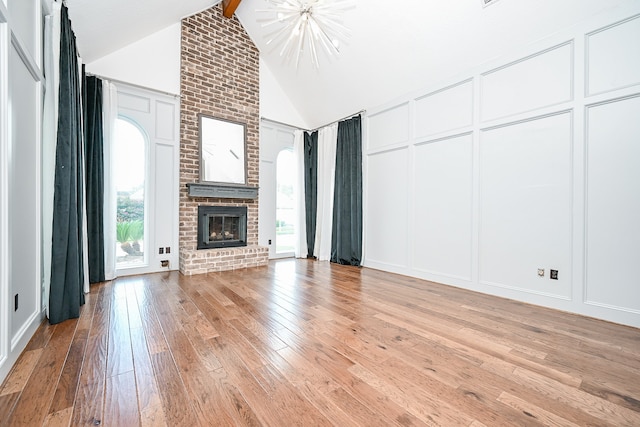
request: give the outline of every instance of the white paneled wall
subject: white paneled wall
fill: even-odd
[[[370,133],[368,144],[369,149],[374,150],[396,145],[399,144],[406,144],[409,140],[409,104],[405,103],[394,107],[376,114],[372,114],[368,116],[368,120]]]
[[[18,40],[22,49],[39,64],[41,56],[38,51],[41,47],[40,38],[41,31],[37,30],[34,31],[34,24],[41,23],[41,1],[35,0],[8,0],[8,11],[13,39]]]
[[[369,111],[365,123],[365,265],[505,297],[640,327],[640,285],[634,268],[640,258],[640,51],[640,2],[632,2],[589,21],[463,74],[450,82],[413,93]],[[550,270],[558,270],[557,280],[550,278]]]
[[[480,106],[481,118],[485,121],[510,116],[520,113],[533,111],[548,106],[553,106],[571,100],[573,91],[572,82],[573,44],[569,42],[537,53],[525,58],[484,73],[480,76],[481,88]]]
[[[485,130],[480,133],[480,146],[479,279],[482,284],[514,288],[524,291],[569,298],[571,289],[572,199],[572,161],[571,157],[572,135],[572,113],[562,113]],[[537,268],[560,270],[557,282],[537,275]]]
[[[587,35],[587,47],[586,51],[587,57],[587,93],[591,95],[640,84],[640,50],[637,42],[640,38],[640,17],[635,16],[629,19],[597,30]]]
[[[416,99],[415,104],[415,137],[419,138],[466,127],[473,125],[473,80],[466,81]]]
[[[412,197],[414,201],[414,226],[411,234],[415,269],[422,272],[447,276],[471,282],[472,200],[473,189],[472,172],[472,134],[465,134],[426,143],[416,145],[414,158],[415,182]],[[443,187],[442,182],[448,183]]]
[[[8,15],[5,0],[0,0],[0,128],[0,382],[4,379],[17,357],[10,354],[9,344],[10,314],[10,297],[9,250],[8,223],[9,211],[8,207],[9,199],[9,122],[10,118],[9,111],[8,82],[8,55],[10,44],[10,30],[7,23]]]
[[[614,309],[640,311],[640,298],[638,294],[640,285],[637,269],[640,253],[640,95],[589,106],[587,110],[587,132],[586,136],[587,156],[587,207],[586,212],[587,270],[585,296],[587,303],[610,307]]]
[[[42,31],[42,2],[38,0],[0,0],[0,382],[3,380],[37,328],[42,318],[42,281],[41,254],[44,249],[41,240],[41,130],[43,73],[41,65]]]
[[[38,224],[40,223],[39,204],[39,171],[36,167],[40,153],[38,143],[40,136],[38,129],[38,118],[41,108],[38,102],[39,81],[35,80],[13,45],[9,54],[9,78],[10,82],[9,99],[11,110],[11,118],[10,127],[11,131],[9,199],[11,201],[9,211],[9,248],[9,269],[11,277],[10,290],[11,308],[11,336],[14,341],[20,337],[24,331],[40,314],[40,275],[39,256],[34,255],[34,249],[39,247],[40,235]],[[18,294],[18,310],[15,309],[15,298]]]
[[[368,201],[367,209],[364,216],[365,222],[365,233],[367,244],[367,252],[366,256],[371,262],[384,264],[394,271],[398,268],[407,268],[409,264],[408,240],[409,208],[409,182],[410,178],[408,148],[403,148],[370,155],[368,159],[369,176],[366,197]]]

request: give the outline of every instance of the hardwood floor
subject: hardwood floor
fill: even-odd
[[[326,426],[541,426],[640,426],[640,330],[377,271],[304,260],[282,260],[261,268],[187,277],[174,272],[125,278],[94,286],[79,319],[52,326],[44,322],[0,389],[0,425],[5,426],[45,426],[92,425],[115,426]]]

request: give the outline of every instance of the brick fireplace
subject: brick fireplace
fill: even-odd
[[[257,187],[259,182],[259,52],[236,17],[229,19],[222,17],[222,6],[218,5],[183,20],[181,34],[181,90],[180,205],[179,212],[180,218],[179,235],[180,243],[179,268],[181,273],[188,275],[265,265],[268,261],[268,248],[258,246],[258,199],[238,199],[189,196],[187,184],[197,183],[199,179],[199,156],[198,113],[236,122],[246,123],[247,149],[247,186]],[[214,249],[197,249],[198,233],[198,206],[247,207],[246,246]]]

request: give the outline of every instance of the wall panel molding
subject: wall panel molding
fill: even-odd
[[[6,23],[8,20],[8,11],[6,6],[2,0],[0,0],[0,24],[2,23]]]
[[[634,315],[640,315],[640,310],[632,309],[627,307],[614,305],[595,302],[593,301],[585,300],[584,303],[591,306],[596,307],[604,308]]]
[[[17,35],[13,32],[11,32],[11,43],[20,57],[23,62],[25,66],[29,71],[31,75],[36,82],[44,82],[44,75],[38,66],[33,58],[28,52],[25,48],[23,43],[19,39]]]
[[[367,146],[367,150],[375,150],[409,142],[410,135],[409,128],[409,102],[405,102],[376,113],[368,115],[367,125],[369,138]]]
[[[175,142],[176,126],[177,124],[174,119],[177,113],[177,104],[160,101],[156,101],[156,105],[155,109],[156,115],[155,138],[169,141],[172,146],[173,146]]]
[[[118,108],[121,109],[144,113],[146,114],[151,112],[151,103],[149,98],[141,96],[134,95],[128,92],[132,91],[125,86],[124,85],[125,91],[118,90]],[[138,88],[132,87],[134,89]]]
[[[585,272],[584,303],[605,307],[620,307],[629,312],[640,313],[640,292],[636,285],[636,265],[640,252],[637,243],[640,239],[640,226],[637,219],[640,215],[640,195],[638,188],[640,173],[637,167],[637,160],[640,156],[640,145],[637,140],[640,133],[640,94],[585,106],[585,113],[585,214]]]
[[[10,31],[7,23],[7,10],[5,4],[0,0],[0,381],[3,381],[17,355],[9,353],[9,326],[10,320],[9,309],[9,289],[10,285],[9,266],[9,243],[8,239],[9,231],[8,219],[9,215],[9,136],[8,124],[9,120],[8,77],[8,53],[10,49]]]
[[[464,131],[462,132],[456,133],[449,135],[438,137],[431,139],[426,139],[420,138],[414,145],[417,147],[423,146],[423,145],[435,143],[449,140],[465,136],[473,136],[474,132],[472,131]]]
[[[4,379],[40,324],[43,317],[42,302],[42,271],[41,256],[43,249],[41,230],[41,162],[43,73],[39,66],[42,35],[42,10],[40,0],[32,0],[28,3],[16,0],[10,17],[6,1],[0,0],[0,266],[0,382]],[[14,294],[19,294],[19,310],[13,310]]]
[[[480,103],[480,110],[481,120],[485,122],[510,116],[520,113],[526,113],[572,101],[574,97],[573,91],[574,83],[574,42],[570,40],[510,63],[500,66],[481,74],[480,81],[481,98]]]
[[[458,130],[473,125],[474,87],[474,79],[470,78],[415,99],[414,132],[414,137],[419,138]]]
[[[571,296],[572,273],[572,234],[573,120],[571,111],[513,123],[508,126],[495,127],[483,132],[480,139],[480,216],[479,238],[480,252],[480,283],[520,288],[524,291],[542,294]],[[548,274],[549,269],[559,269],[559,280],[550,280]],[[537,277],[537,271],[540,267],[547,272],[544,277]]]
[[[364,155],[369,156],[374,156],[391,152],[406,149],[410,147],[410,144],[407,142],[402,142],[402,143],[391,145],[381,148],[374,150],[370,150]]]
[[[557,111],[554,111],[549,113],[545,113],[515,120],[511,121],[506,121],[502,123],[497,124],[479,128],[480,132],[485,132],[494,130],[502,128],[526,123],[560,115],[567,114],[571,114],[575,111],[571,108],[568,108]]]
[[[640,49],[638,49],[638,40],[640,40],[640,15],[636,15],[627,19],[602,27],[585,35],[585,68],[586,72],[585,83],[585,96],[591,96],[639,85],[640,81]]]
[[[405,268],[409,268],[409,232],[410,216],[409,207],[410,187],[409,183],[410,175],[410,148],[403,148],[367,156],[367,167],[368,185],[365,192],[365,210],[369,213],[365,217],[364,232],[367,244],[366,255],[369,261]]]
[[[555,293],[540,291],[528,288],[524,288],[513,286],[503,283],[495,282],[484,280],[480,280],[479,283],[485,286],[504,289],[521,293],[523,292],[528,294],[533,295],[541,296],[546,298],[550,298],[561,301],[571,301],[571,297],[569,296]]]
[[[472,202],[473,198],[473,133],[465,133],[457,136],[444,138],[416,145],[412,157],[414,167],[412,200],[415,217],[411,229],[413,252],[413,268],[418,271],[470,282],[472,277],[472,219],[474,211]]]

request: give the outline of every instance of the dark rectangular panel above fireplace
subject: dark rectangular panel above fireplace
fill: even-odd
[[[211,206],[201,206],[198,206],[198,240],[197,249],[225,248],[232,247],[247,246],[247,207]]]
[[[230,199],[256,199],[258,196],[258,187],[254,187],[242,185],[221,185],[206,183],[187,183],[189,197],[227,198]]]

